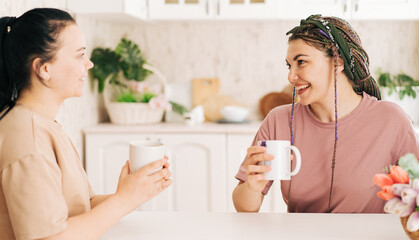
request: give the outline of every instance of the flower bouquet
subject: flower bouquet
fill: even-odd
[[[411,239],[415,239],[419,238],[419,163],[414,154],[409,153],[399,159],[398,166],[391,166],[383,170],[387,173],[376,174],[373,179],[374,183],[382,189],[382,190],[376,194],[381,198],[388,201],[387,202],[384,207],[384,211],[387,213],[397,214],[400,218],[403,226],[406,233]]]

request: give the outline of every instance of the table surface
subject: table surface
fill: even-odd
[[[405,233],[398,217],[392,214],[324,214],[302,213],[198,213],[176,212],[140,212],[136,211],[126,216],[107,232],[101,239],[106,240],[116,239],[121,240],[135,239],[150,240],[198,239],[203,240],[207,239],[222,240],[271,239],[351,239],[358,240],[363,239],[398,240],[409,239]]]

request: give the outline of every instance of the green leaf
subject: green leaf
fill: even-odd
[[[378,78],[378,82],[381,87],[385,87],[388,88],[388,95],[390,96],[394,91],[394,93],[398,93],[399,99],[402,100],[406,95],[409,96],[413,97],[415,99],[417,95],[416,90],[413,89],[414,86],[419,86],[419,81],[414,80],[413,78],[407,75],[402,72],[396,75],[391,76],[389,73],[383,72],[382,73],[381,68],[378,68],[377,72]]]
[[[149,92],[146,92],[142,94],[140,98],[140,102],[147,103],[154,97],[157,96],[153,93]]]
[[[403,100],[404,96],[406,95],[406,91],[404,90],[400,90],[399,92],[399,96],[400,100]]]
[[[125,78],[131,80],[142,81],[146,79],[146,77],[152,72],[143,68],[143,64],[145,64],[145,61],[143,57],[140,49],[138,45],[129,40],[122,38],[114,51],[121,56],[121,60],[120,65],[123,72]]]
[[[189,111],[186,107],[178,103],[171,101],[168,102],[172,105],[172,110],[182,116],[183,116],[183,114]]]
[[[119,95],[116,100],[118,102],[138,102],[138,99],[130,92],[132,91],[127,91],[129,92],[124,92]]]
[[[105,86],[105,82],[110,75],[117,75],[119,71],[119,60],[120,56],[108,48],[104,49],[105,48],[95,48],[92,53],[91,60],[94,64],[94,67],[90,70],[92,73],[94,78],[98,80],[98,84],[99,92],[102,92]]]

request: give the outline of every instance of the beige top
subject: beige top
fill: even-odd
[[[84,213],[90,210],[90,199],[94,196],[74,145],[58,123],[41,115],[22,105],[16,105],[0,122],[0,239],[35,239],[50,236],[66,229],[67,218]]]

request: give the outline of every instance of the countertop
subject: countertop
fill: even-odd
[[[163,122],[161,123],[152,124],[132,125],[120,125],[108,123],[103,123],[90,127],[89,127],[84,130],[85,133],[233,133],[252,134],[256,134],[256,133],[260,126],[261,122],[232,123],[222,123],[206,122],[190,126],[186,124],[182,123],[167,123]]]
[[[392,214],[321,214],[299,213],[197,213],[175,212],[143,212],[135,211],[126,216],[107,232],[101,239],[106,240],[116,239],[121,240],[137,239],[148,240],[187,240],[191,239],[208,240],[219,240],[276,239],[320,239],[324,240],[331,239],[371,240],[375,239],[386,240],[398,240],[409,239],[405,233],[398,217]]]
[[[85,128],[84,131],[86,133],[169,133],[227,133],[250,134],[255,134],[261,125],[261,121],[255,121],[257,122],[237,123],[236,124],[230,123],[222,123],[206,122],[190,126],[186,124],[182,123],[168,123],[164,122],[153,124],[131,125],[121,125],[109,123],[101,123],[97,125]],[[414,128],[419,136],[419,125],[415,125]]]

